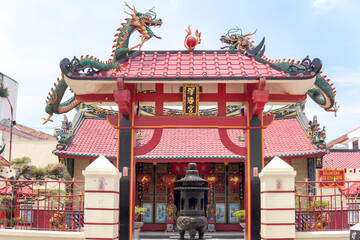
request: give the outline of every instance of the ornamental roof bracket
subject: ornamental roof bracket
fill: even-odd
[[[81,56],[80,59],[79,59],[74,56],[74,57],[71,61],[67,58],[62,59],[60,62],[60,68],[63,73],[69,76],[73,75],[82,77],[87,76],[93,76],[97,77],[98,74],[102,71],[115,70],[120,71],[121,64],[118,63],[111,59],[105,62],[93,57],[93,56],[90,57],[89,58],[87,54],[86,57]]]
[[[113,92],[114,97],[115,101],[118,104],[120,117],[121,119],[122,115],[129,115],[129,116],[131,120],[131,105],[130,107],[131,94],[130,90],[125,88],[125,85],[123,81],[123,78],[117,78],[117,85],[118,89]]]
[[[302,60],[299,66],[299,64],[292,63],[288,68],[286,71],[291,75],[297,75],[299,74],[308,75],[310,74],[314,76],[319,73],[322,67],[322,61],[318,58],[314,58],[311,62],[311,60],[308,55],[307,57]]]
[[[253,106],[251,110],[251,114],[250,119],[251,119],[253,114],[260,116],[262,113],[265,105],[269,100],[269,90],[265,90],[266,82],[266,78],[264,77],[260,77],[259,82],[257,88],[259,89],[254,89],[252,92],[252,96]]]

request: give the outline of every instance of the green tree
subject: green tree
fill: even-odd
[[[1,87],[0,85],[0,97],[4,98],[8,96],[9,96],[8,89],[9,88],[4,88],[4,91]]]

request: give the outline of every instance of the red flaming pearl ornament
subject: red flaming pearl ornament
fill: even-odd
[[[185,37],[184,41],[184,45],[187,50],[194,50],[197,45],[201,43],[201,32],[198,32],[197,28],[195,33],[196,39],[194,36],[190,36],[191,34],[191,29],[189,25],[187,31],[186,29],[187,35]]]
[[[194,49],[197,43],[197,39],[195,37],[191,36],[189,36],[186,40],[186,44],[189,49]]]

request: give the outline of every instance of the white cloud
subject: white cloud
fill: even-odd
[[[331,9],[340,1],[338,0],[315,0],[312,5],[312,7],[318,10],[324,10],[326,11]]]
[[[179,0],[170,0],[170,6],[174,9],[178,9],[180,7],[180,3]]]
[[[360,87],[360,67],[354,69],[346,67],[336,66],[334,66],[330,68],[332,82],[335,82],[336,87],[349,87],[347,86],[356,87]]]

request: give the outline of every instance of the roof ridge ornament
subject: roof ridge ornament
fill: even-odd
[[[185,35],[184,44],[185,48],[190,51],[194,50],[197,45],[201,43],[201,32],[197,31],[199,30],[197,28],[195,32],[196,39],[194,36],[190,36],[191,34],[191,28],[189,24],[188,29],[185,30],[187,33],[186,37]]]
[[[336,92],[333,84],[329,84],[330,79],[326,79],[326,76],[322,76],[320,71],[322,67],[322,62],[318,57],[311,60],[308,56],[301,61],[289,60],[284,59],[274,60],[268,58],[263,55],[265,51],[265,36],[257,46],[253,44],[255,41],[251,41],[249,36],[253,35],[256,31],[252,33],[244,34],[240,28],[236,26],[236,27],[229,30],[226,35],[222,35],[220,38],[221,42],[228,45],[220,49],[227,49],[230,51],[238,51],[245,56],[252,57],[257,61],[285,74],[286,77],[290,79],[294,77],[314,76],[315,80],[314,85],[308,89],[307,93],[317,104],[328,112],[334,112],[335,117],[339,107],[335,101]]]

